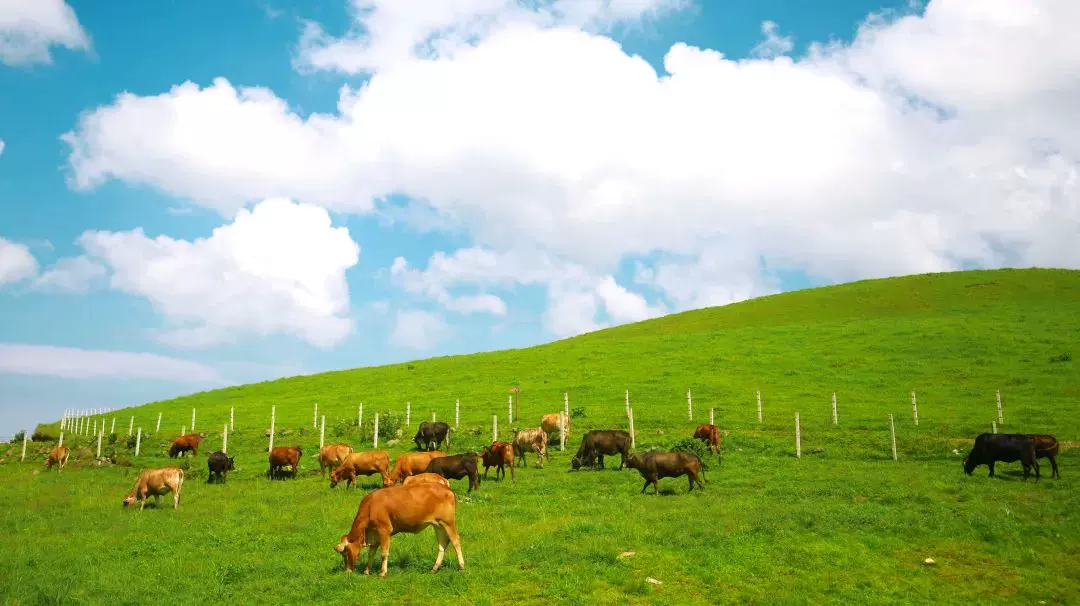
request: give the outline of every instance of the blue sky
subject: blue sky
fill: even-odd
[[[959,11],[955,0],[929,3],[845,1],[690,2],[681,0],[462,1],[456,14],[435,0],[389,1],[118,3],[52,0],[0,8],[0,409],[0,436],[77,407],[117,407],[233,383],[431,356],[526,346],[629,321],[781,291],[860,278],[992,266],[1079,266],[1076,167],[1080,142],[1060,124],[1079,125],[1077,103],[1046,103],[1057,78],[1074,86],[1078,54],[1068,41],[1044,51],[1035,70],[1024,37],[1039,41],[1076,17],[1066,1],[1031,2],[1034,12],[995,7]],[[884,8],[897,13],[866,21]]]

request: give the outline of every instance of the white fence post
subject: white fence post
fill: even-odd
[[[628,388],[625,392],[625,409],[627,417],[629,417],[630,413],[630,405],[629,401]]]
[[[194,432],[196,431],[196,409],[194,408],[193,407],[192,412],[191,431]]]
[[[757,390],[757,414],[759,423],[763,422],[762,407],[762,402],[760,390]]]
[[[918,409],[917,406],[916,393],[912,390],[911,395],[913,411],[913,417],[914,425],[919,425]]]
[[[997,410],[997,415],[998,417],[997,422],[1003,424],[1003,417],[1002,404],[1001,399],[1000,390],[997,390],[996,398]]]
[[[58,444],[58,446],[62,446],[63,444],[64,434],[63,430],[60,434]]]
[[[25,456],[26,450],[29,431],[24,430],[24,436],[22,445],[22,449],[20,461],[25,461]],[[100,444],[100,437],[99,442]]]
[[[137,439],[135,453],[135,457],[139,457],[141,446],[141,435],[142,431],[140,425],[137,432]]]
[[[693,420],[692,397],[690,388],[687,392],[688,412],[688,416],[689,420]]]
[[[796,457],[801,459],[801,438],[800,415],[798,411],[795,414],[796,452]]]
[[[222,453],[227,454],[227,449],[228,435],[229,427],[227,424],[223,426],[223,438]]]
[[[407,427],[411,427],[411,401],[407,401],[406,414],[406,421]]]
[[[103,431],[97,435],[97,458],[101,458],[101,451],[103,434],[104,432]]]
[[[997,423],[996,421],[992,421],[992,431],[995,435],[997,432]]]
[[[182,427],[181,435],[185,435],[188,433],[187,430],[187,425],[183,426]]]
[[[636,448],[636,442],[634,426],[634,422],[633,409],[630,407],[628,416],[629,420],[629,426],[631,441],[631,448],[632,450]]]
[[[320,441],[319,445],[320,451],[324,447],[325,431],[325,415],[321,416],[320,435]]]
[[[373,448],[378,448],[379,428],[379,413],[375,413],[374,421]]]
[[[318,426],[318,403],[316,402],[314,403],[313,420],[313,428],[317,428]]]
[[[498,416],[493,414],[492,435],[492,442],[497,441],[498,432],[497,431]]]
[[[891,437],[892,453],[893,460],[897,460],[896,440],[894,422],[893,415],[889,413],[889,421]]]
[[[834,426],[838,424],[838,414],[836,393],[833,391],[832,398],[832,419]]]
[[[364,403],[360,402],[358,408],[358,428],[362,428],[363,414],[363,404]]]
[[[715,425],[714,416],[714,408],[710,408],[709,411],[709,421],[710,425]]]
[[[159,412],[157,419],[155,431],[155,433],[159,433],[160,431],[160,426],[162,418],[162,412]]]
[[[272,452],[273,448],[274,438],[275,433],[276,411],[276,406],[272,406],[270,432],[268,448],[268,452]]]
[[[508,425],[513,425],[513,396],[509,394],[508,399]]]
[[[460,400],[456,398],[455,405],[455,422],[454,427],[456,430],[459,426],[460,418]]]
[[[115,434],[115,429],[116,417],[114,416],[112,420],[110,434]]]
[[[230,415],[229,428],[230,430],[234,430],[234,406],[230,406]]]
[[[569,413],[568,396],[568,392],[564,392],[564,412],[568,423],[570,417]]]
[[[432,423],[435,423],[436,421],[436,413],[437,412],[433,411],[431,413],[431,419]]]
[[[566,437],[565,424],[566,417],[562,411],[560,411],[560,451],[563,451],[565,448],[565,441]]]

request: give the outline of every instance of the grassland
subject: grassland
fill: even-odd
[[[1080,370],[1070,356],[1080,353],[1080,271],[1002,270],[916,276],[809,290],[680,314],[526,349],[424,360],[406,364],[311,375],[203,393],[117,412],[117,432],[124,434],[130,414],[146,431],[163,412],[162,431],[144,438],[143,455],[133,462],[122,436],[113,448],[119,464],[99,467],[75,458],[62,473],[40,471],[46,443],[32,445],[25,464],[0,464],[1,595],[6,604],[179,602],[300,603],[637,603],[1075,603],[1080,600],[1080,456],[1070,447],[1058,458],[1063,479],[1051,480],[1045,461],[1042,481],[1022,482],[1019,464],[999,466],[995,480],[981,467],[969,478],[959,464],[972,439],[995,419],[995,391],[1001,389],[1006,431],[1054,433],[1068,447],[1080,437]],[[272,482],[263,477],[270,405],[277,405],[277,445],[300,444],[308,456],[317,450],[318,434],[311,431],[313,402],[327,418],[327,439],[370,448],[370,418],[377,410],[392,429],[411,400],[414,426],[432,413],[451,421],[456,398],[461,400],[461,422],[451,452],[477,448],[490,438],[494,413],[506,438],[506,389],[520,385],[522,427],[559,408],[565,391],[575,415],[571,443],[542,469],[518,469],[516,482],[489,480],[467,497],[465,480],[454,482],[467,571],[450,564],[433,576],[434,534],[396,536],[387,579],[343,574],[334,543],[347,530],[364,491],[327,488],[312,457],[305,456],[300,479]],[[726,432],[723,460],[710,459],[705,490],[687,494],[685,478],[662,480],[660,496],[639,496],[642,481],[633,470],[568,472],[571,453],[585,428],[625,428],[624,388],[634,407],[638,448],[669,447],[714,413]],[[140,468],[175,462],[164,456],[166,441],[189,423],[193,406],[208,438],[189,470],[179,510],[121,511],[120,502]],[[228,442],[240,468],[225,485],[204,485],[206,454],[217,448],[232,406],[237,425]],[[891,459],[887,418],[895,414],[899,460]],[[802,421],[802,458],[794,458],[794,412]],[[411,447],[409,427],[390,451],[393,457]],[[920,426],[911,421],[910,391],[918,394]],[[765,422],[757,423],[755,391],[762,390]],[[837,392],[840,425],[831,423],[830,398]],[[693,389],[695,419],[686,418],[686,389]],[[365,428],[354,428],[358,402],[365,403]],[[78,450],[88,439],[64,436]]]

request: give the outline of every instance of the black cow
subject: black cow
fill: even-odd
[[[641,475],[645,480],[641,493],[643,494],[650,483],[654,485],[654,494],[658,494],[658,479],[687,475],[689,482],[689,491],[693,490],[695,483],[701,488],[705,488],[703,482],[702,462],[697,455],[691,452],[675,451],[673,452],[648,452],[641,457],[634,453],[627,458],[627,466],[638,470]]]
[[[1036,459],[1041,458],[1046,458],[1050,460],[1052,467],[1052,478],[1061,479],[1056,462],[1056,457],[1059,453],[1059,444],[1055,437],[1051,435],[1041,434],[1027,434],[1034,440],[1035,446]]]
[[[963,461],[964,472],[969,476],[978,465],[985,464],[989,467],[989,477],[994,477],[994,465],[996,461],[1009,462],[1021,461],[1024,471],[1024,481],[1028,478],[1031,468],[1034,467],[1037,482],[1040,476],[1039,465],[1036,458],[1035,441],[1030,435],[1022,434],[1002,434],[982,433],[976,437],[975,442],[967,457]]]
[[[212,453],[209,457],[208,462],[209,473],[207,483],[211,483],[215,477],[223,483],[225,481],[228,471],[234,470],[234,458],[228,456],[220,451]]]
[[[461,479],[467,476],[469,480],[468,494],[474,489],[479,489],[480,482],[477,470],[477,452],[468,452],[462,454],[433,458],[426,467],[425,473],[435,473],[447,479]]]
[[[621,430],[592,430],[583,435],[580,447],[571,462],[574,470],[584,466],[594,466],[594,461],[598,459],[598,467],[603,470],[604,466],[603,456],[608,455],[613,455],[617,453],[621,455],[619,470],[623,469],[629,454],[631,441],[629,433]]]
[[[414,441],[418,450],[441,450],[444,439],[449,446],[449,437],[450,428],[448,424],[444,422],[432,422],[424,421],[420,425],[414,438]]]

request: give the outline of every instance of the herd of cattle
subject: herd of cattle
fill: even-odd
[[[342,536],[335,549],[342,556],[346,572],[354,571],[362,548],[369,547],[369,557],[363,574],[369,574],[377,548],[381,551],[381,576],[386,576],[390,537],[401,532],[416,534],[428,527],[434,528],[438,542],[438,553],[432,572],[440,569],[448,543],[454,546],[460,570],[465,566],[455,521],[457,500],[448,480],[468,479],[468,494],[480,487],[479,465],[484,465],[484,479],[494,466],[496,480],[509,469],[512,483],[515,467],[525,465],[525,453],[535,452],[540,469],[546,457],[550,434],[560,431],[558,414],[544,415],[540,427],[517,431],[510,442],[494,441],[480,451],[451,455],[441,450],[444,442],[449,446],[452,429],[444,422],[422,422],[414,438],[417,452],[402,453],[391,467],[389,454],[384,451],[354,452],[350,445],[338,443],[324,446],[317,455],[321,476],[325,479],[329,469],[330,489],[344,481],[349,489],[359,476],[380,475],[383,486],[364,496],[349,532]],[[687,476],[691,492],[695,485],[704,489],[703,465],[696,453],[683,451],[632,453],[630,433],[620,430],[591,430],[584,434],[570,467],[604,469],[604,456],[620,455],[619,471],[625,467],[636,469],[645,480],[642,495],[651,483],[657,495],[659,479]],[[963,460],[963,471],[970,476],[978,465],[986,464],[993,478],[995,462],[1022,462],[1025,481],[1033,467],[1037,481],[1040,476],[1038,458],[1047,458],[1051,462],[1054,478],[1060,478],[1056,461],[1060,446],[1054,436],[1039,434],[982,434],[978,435],[970,452]],[[139,500],[141,511],[151,495],[158,504],[161,496],[172,493],[174,510],[178,508],[185,472],[177,466],[143,470],[123,500],[124,508]],[[274,447],[269,454],[268,478],[282,477],[287,467],[295,480],[302,453],[300,446]],[[225,482],[228,471],[234,470],[234,459],[219,451],[208,456],[209,482]],[[169,457],[182,456],[190,451],[196,456],[203,434],[188,434],[177,437],[169,447]],[[710,453],[719,453],[721,444],[720,431],[714,424],[701,424],[692,436],[704,442]],[[45,466],[63,468],[70,454],[67,447],[60,445],[51,452]]]

